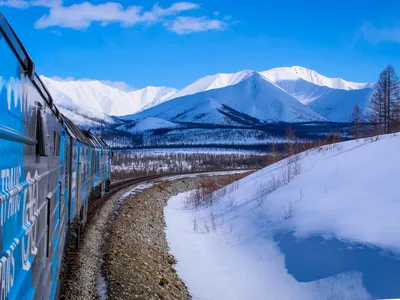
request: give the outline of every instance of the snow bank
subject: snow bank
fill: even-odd
[[[171,198],[165,210],[167,226],[166,231],[171,250],[178,260],[177,271],[197,299],[355,299],[392,298],[400,296],[400,195],[398,185],[400,175],[400,136],[386,135],[376,142],[360,140],[347,142],[301,154],[300,173],[287,184],[282,184],[283,175],[287,176],[287,159],[263,169],[216,193],[217,200],[213,206],[190,211],[184,208],[185,193]]]

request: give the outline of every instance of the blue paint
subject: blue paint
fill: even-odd
[[[6,263],[3,262],[2,268],[10,264],[14,263],[14,270],[7,277],[14,282],[9,284],[7,289],[0,292],[4,296],[8,296],[8,299],[21,299],[18,297],[31,289],[31,274],[23,269],[22,253],[23,251],[21,242],[26,233],[22,229],[23,221],[25,210],[24,193],[20,192],[14,196],[16,184],[22,185],[25,189],[29,186],[26,181],[24,165],[24,144],[10,140],[0,140],[0,186],[1,206],[0,211],[3,224],[1,224],[1,259],[6,259]],[[0,115],[1,125],[11,129],[23,135],[24,135],[21,78],[19,72],[19,63],[6,43],[4,39],[0,39],[0,56],[2,60],[0,66]],[[7,255],[7,251],[10,251],[11,256]],[[18,243],[14,240],[16,237],[19,241]],[[26,291],[21,294],[21,290]]]
[[[88,164],[84,160],[84,149],[89,150],[88,160],[93,149],[99,150],[77,127],[70,132],[66,125],[62,127],[60,118],[49,105],[51,100],[49,95],[38,93],[42,83],[37,79],[29,80],[19,61],[26,61],[24,57],[18,60],[15,54],[24,55],[18,42],[11,45],[20,49],[14,53],[4,38],[0,34],[0,246],[0,299],[57,299],[59,288],[59,278],[66,237],[72,222],[79,222],[87,217],[79,214],[83,204],[87,204],[82,211],[86,215],[89,192],[101,182],[98,169],[93,176],[88,172],[78,174],[80,161],[83,166]],[[13,35],[9,40],[17,41],[0,13],[0,31]],[[37,135],[50,136],[41,146],[48,147],[46,152],[41,151],[36,147]],[[67,173],[68,166],[65,159],[70,160],[71,148],[74,156],[70,172],[76,175],[71,182]],[[72,208],[68,216],[68,205]],[[38,123],[38,116],[44,116]],[[67,147],[71,137],[73,142]],[[102,166],[109,171],[109,166]]]

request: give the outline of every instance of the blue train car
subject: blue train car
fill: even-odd
[[[78,245],[80,232],[85,226],[89,204],[89,199],[94,200],[108,190],[110,175],[110,150],[103,140],[89,132],[84,133],[58,111],[50,94],[34,70],[33,62],[14,32],[0,13],[0,199],[0,299],[56,299],[60,291],[60,276],[65,248],[72,243]]]

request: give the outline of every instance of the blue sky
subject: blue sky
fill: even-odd
[[[0,0],[0,10],[10,22],[34,59],[38,73],[51,77],[107,80],[126,83],[130,86],[138,88],[150,85],[161,85],[181,88],[203,76],[220,72],[233,72],[245,69],[264,70],[275,67],[297,65],[310,68],[330,77],[340,77],[352,81],[375,81],[381,70],[388,63],[392,64],[400,71],[400,0],[338,0],[332,1],[264,0],[228,1],[216,0],[186,1],[138,1],[134,0],[113,2],[89,0],[85,3],[74,1],[50,0]]]

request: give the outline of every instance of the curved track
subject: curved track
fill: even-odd
[[[80,237],[79,241],[80,249],[73,247],[69,247],[65,254],[64,261],[65,270],[63,273],[63,287],[60,298],[65,299],[99,299],[97,294],[94,290],[95,285],[99,290],[99,285],[106,285],[102,276],[101,277],[104,253],[102,253],[104,247],[103,243],[107,234],[115,212],[119,208],[116,204],[124,191],[129,188],[135,185],[161,178],[172,177],[180,175],[203,174],[221,172],[250,171],[248,170],[214,170],[216,171],[168,173],[132,178],[117,182],[111,183],[109,192],[99,199],[90,203],[88,214],[87,227]],[[85,274],[82,274],[82,268],[80,268],[82,264],[88,264],[94,268],[91,270],[83,270]],[[91,272],[91,282],[85,283],[85,279],[87,272]],[[86,259],[82,252],[92,252]],[[93,274],[97,274],[96,283],[93,282]],[[102,221],[98,219],[105,219]],[[100,296],[100,299],[104,298]]]

